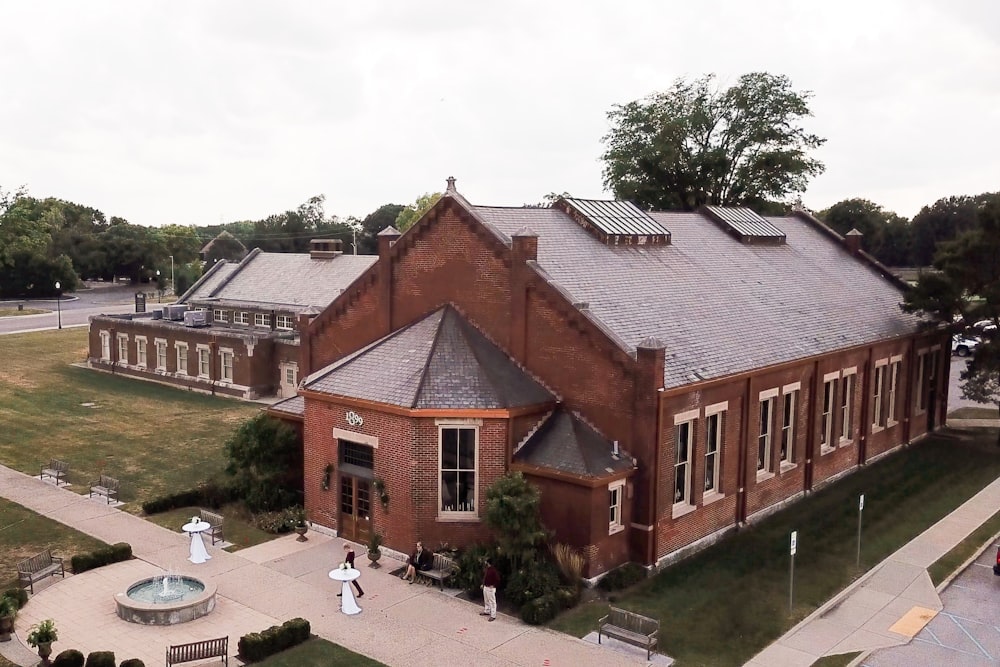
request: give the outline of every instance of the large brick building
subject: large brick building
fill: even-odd
[[[273,413],[302,422],[305,453],[305,499],[313,520],[361,542],[374,530],[384,534],[388,546],[405,551],[415,539],[461,545],[487,536],[482,516],[485,491],[504,471],[521,469],[542,491],[543,519],[559,540],[584,550],[591,577],[629,560],[651,565],[667,561],[931,431],[944,415],[948,357],[944,338],[899,309],[904,286],[859,248],[859,236],[841,237],[804,211],[764,219],[748,210],[710,207],[691,213],[645,213],[623,202],[562,199],[550,208],[473,207],[449,183],[445,195],[404,235],[390,228],[378,235],[378,261],[302,329],[300,364],[306,376],[299,396],[274,407]]]
[[[90,318],[88,363],[92,368],[204,391],[248,398],[295,395],[299,381],[299,340],[300,318],[320,311],[374,263],[375,257],[344,255],[340,250],[340,240],[314,240],[310,254],[268,253],[255,249],[240,262],[219,261],[174,304],[142,313],[119,315],[101,315]]]

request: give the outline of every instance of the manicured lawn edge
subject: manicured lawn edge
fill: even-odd
[[[995,544],[1000,535],[1000,510],[988,520],[928,568],[931,579],[938,591],[942,590],[970,564],[989,548]]]

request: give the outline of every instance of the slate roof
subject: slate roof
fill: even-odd
[[[538,428],[530,435],[524,445],[518,449],[514,456],[515,462],[554,469],[563,472],[586,477],[605,477],[611,474],[632,469],[634,465],[631,456],[622,450],[617,457],[613,455],[613,443],[605,438],[578,417],[558,407],[545,418]]]
[[[200,281],[180,299],[180,303],[203,302],[215,299],[222,301],[270,305],[297,312],[309,306],[325,307],[375,262],[378,258],[372,255],[340,255],[326,259],[313,259],[308,253],[266,253],[256,249],[239,263],[220,262]]]
[[[538,404],[556,400],[551,394],[450,306],[446,306],[311,375],[304,384],[307,389],[414,409],[499,409]]]
[[[300,394],[295,396],[279,401],[271,405],[267,408],[268,412],[274,411],[302,417],[304,416],[304,410],[305,406],[304,399]]]
[[[742,244],[698,212],[654,212],[649,215],[672,234],[672,244],[651,246],[607,246],[561,211],[553,208],[504,208],[475,206],[474,211],[508,239],[525,225],[538,235],[537,267],[575,302],[589,303],[588,316],[596,319],[630,354],[643,339],[654,335],[666,345],[665,386],[669,388],[901,336],[917,330],[919,317],[901,312],[902,292],[872,267],[856,259],[827,234],[797,216],[764,218],[786,235],[786,244],[771,246]]]

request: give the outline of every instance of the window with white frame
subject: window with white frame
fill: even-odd
[[[781,464],[788,465],[794,463],[794,443],[798,396],[798,386],[784,390],[783,397],[782,427],[781,431],[779,460]]]
[[[220,309],[213,309],[213,322],[218,323],[224,323],[228,322],[228,311]]]
[[[285,378],[285,384],[292,386],[296,385],[296,381],[297,367],[293,365],[289,365],[284,368]]]
[[[176,370],[177,374],[188,375],[188,344],[185,342],[179,342],[175,344],[176,350],[177,365]]]
[[[101,360],[109,362],[111,353],[110,336],[110,332],[106,331],[100,331],[101,347]]]
[[[884,391],[886,378],[887,362],[876,364],[873,381],[873,407],[872,414],[873,418],[872,423],[874,427],[881,428],[884,424],[884,412],[883,407]]]
[[[120,364],[128,364],[128,334],[119,334],[117,337],[118,350],[117,351],[117,359]]]
[[[622,513],[624,480],[619,480],[610,484],[608,488],[609,492],[609,535],[621,532],[624,528]]]
[[[167,353],[166,350],[166,339],[155,339],[156,369],[162,371],[166,370]]]
[[[704,494],[719,493],[721,488],[719,475],[720,467],[720,445],[722,441],[724,412],[716,412],[711,414],[706,414],[705,422],[706,426],[705,447],[705,469]]]
[[[832,377],[826,376],[824,381],[820,439],[821,450],[827,450],[832,447],[833,427],[835,406],[837,402],[837,389],[838,381],[837,376],[840,373],[834,373]]]
[[[676,439],[675,448],[674,505],[692,505],[691,480],[691,456],[693,445],[693,421],[685,421],[675,425]]]
[[[887,423],[890,426],[896,423],[896,406],[901,366],[901,357],[893,357],[889,363],[887,382],[888,386],[887,393],[887,405],[886,409]]]
[[[930,357],[926,349],[918,351],[917,356],[917,376],[916,380],[917,396],[916,413],[922,413],[926,411],[929,391],[928,374],[928,364]]]
[[[147,366],[147,340],[145,336],[136,336],[137,366],[143,367]]]
[[[474,426],[440,424],[439,428],[440,456],[440,472],[439,476],[440,496],[440,510],[442,514],[464,515],[476,515],[477,483],[477,453],[478,427]]]
[[[287,315],[278,315],[276,318],[276,328],[282,330],[292,330],[294,327],[294,317]]]
[[[853,438],[853,425],[854,397],[856,378],[856,371],[852,368],[844,372],[840,409],[840,424],[841,428],[840,437],[840,443],[850,442]]]
[[[270,314],[264,313],[254,313],[254,325],[261,327],[270,327],[271,323],[271,318]]]
[[[208,346],[202,345],[197,345],[198,367],[198,377],[207,378],[210,376],[210,351]]]
[[[759,417],[757,463],[757,474],[770,472],[772,468],[771,456],[775,398],[777,393],[775,389],[774,393],[766,394],[762,393],[759,403]]]
[[[220,348],[219,352],[220,358],[220,376],[221,380],[231,382],[233,381],[233,353],[232,349],[226,348]]]
[[[243,311],[234,311],[233,316],[233,323],[245,325],[249,325],[250,321],[250,313]]]

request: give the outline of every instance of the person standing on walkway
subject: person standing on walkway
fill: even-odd
[[[355,564],[355,553],[352,546],[346,542],[342,545],[345,552],[345,561],[352,569],[356,569]],[[357,592],[357,598],[363,597],[364,593],[358,582],[358,579],[354,579],[351,583],[353,584]],[[337,596],[341,597],[343,593],[338,593]]]
[[[497,607],[496,594],[497,588],[500,583],[500,577],[499,573],[493,565],[491,558],[486,558],[485,563],[486,567],[483,580],[484,610],[480,615],[483,616],[489,616],[488,621],[492,622],[496,620]]]

